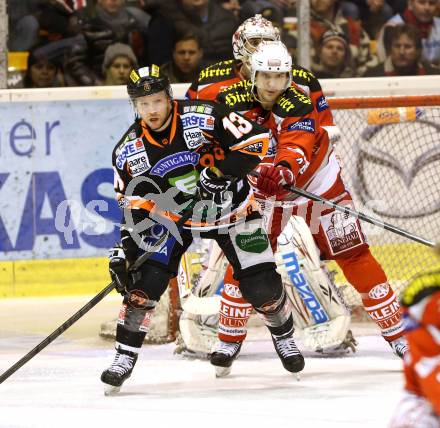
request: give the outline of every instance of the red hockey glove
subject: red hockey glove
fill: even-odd
[[[274,165],[268,166],[263,165],[259,170],[259,176],[257,180],[256,187],[264,194],[270,196],[284,194],[287,192],[284,186],[293,186],[295,183],[295,177],[292,171],[286,167],[281,165],[275,166]]]

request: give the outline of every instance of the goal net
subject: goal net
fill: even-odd
[[[353,197],[356,209],[432,241],[437,241],[440,237],[440,146],[439,141],[440,119],[440,96],[403,96],[397,97],[373,97],[328,99],[341,135],[334,147],[341,163],[343,178]],[[439,260],[428,247],[364,222],[363,227],[374,255],[382,265],[398,295],[408,280],[417,273],[439,267]],[[353,307],[361,305],[359,294],[350,286],[345,286],[345,279],[333,262],[330,268],[337,270],[336,283],[341,286],[347,303]]]

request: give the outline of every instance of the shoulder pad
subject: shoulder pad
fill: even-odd
[[[126,143],[133,141],[142,136],[142,130],[138,123],[136,122],[135,121],[125,133],[121,139],[119,140],[114,149],[115,155],[118,156],[119,152],[122,150]]]
[[[322,90],[319,81],[311,71],[302,67],[298,65],[294,65],[292,68],[292,78],[293,82],[299,85],[309,87],[311,92],[320,91]]]
[[[241,111],[248,110],[253,104],[254,99],[251,90],[252,84],[250,80],[242,80],[226,88],[219,93],[217,100],[219,103],[223,104],[232,109]]]
[[[201,85],[212,83],[214,83],[232,78],[236,75],[236,65],[239,62],[235,60],[229,60],[227,61],[222,61],[204,68],[199,74],[198,80],[198,84]]]
[[[115,148],[113,152],[113,163],[118,169],[122,170],[126,161],[128,154],[132,155],[140,152],[145,150],[143,141],[142,136],[142,128],[136,121],[124,135],[118,143]]]
[[[302,92],[295,88],[296,87],[291,86],[279,97],[276,103],[272,109],[273,113],[281,117],[297,117],[305,115],[311,113],[313,110],[313,105],[309,97]]]

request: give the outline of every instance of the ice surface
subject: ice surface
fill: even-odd
[[[359,342],[358,352],[341,358],[323,358],[306,352],[306,367],[299,382],[295,376],[285,371],[275,354],[267,333],[253,334],[244,344],[240,358],[235,362],[230,377],[215,379],[214,370],[207,361],[187,359],[173,354],[174,344],[144,346],[132,376],[125,384],[117,396],[105,397],[99,374],[111,363],[114,353],[111,343],[98,338],[99,323],[115,315],[120,298],[113,296],[102,302],[68,331],[0,385],[0,427],[118,427],[122,428],[191,427],[280,427],[305,428],[386,427],[399,398],[403,383],[400,360],[393,356],[389,347],[374,329],[354,326],[354,332]],[[4,371],[42,340],[90,298],[55,299],[0,300],[0,372]]]

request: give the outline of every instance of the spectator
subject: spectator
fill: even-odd
[[[392,28],[390,32],[390,51],[385,61],[381,63],[367,72],[365,76],[401,76],[416,75],[439,74],[440,70],[435,69],[430,64],[425,63],[421,60],[422,50],[422,41],[420,33],[417,28],[409,25],[400,25]]]
[[[177,38],[173,46],[172,61],[163,64],[160,68],[162,73],[167,76],[171,83],[188,83],[194,81],[197,77],[201,69],[201,63],[203,55],[203,50],[201,46],[201,42],[199,36],[194,33],[187,33],[182,36]]]
[[[379,36],[377,49],[380,60],[385,61],[390,45],[390,30],[393,26],[405,24],[412,25],[418,28],[422,37],[422,58],[433,65],[440,66],[440,18],[436,17],[438,2],[437,0],[408,0],[408,6],[403,13],[395,15],[386,23]]]
[[[327,30],[332,30],[344,34],[347,40],[353,65],[353,69],[355,76],[359,76],[365,73],[366,69],[377,65],[377,57],[372,54],[370,46],[370,39],[367,34],[362,28],[360,22],[349,17],[344,17],[338,0],[311,0],[311,21],[310,30],[312,41],[312,50],[311,54],[312,60],[312,69],[319,68],[318,61],[318,54],[320,39]],[[296,30],[291,30],[288,34],[296,36]]]
[[[47,46],[38,46],[31,50],[28,57],[26,74],[24,78],[24,87],[29,88],[43,88],[64,86],[61,82],[62,78],[61,78],[59,62],[50,54],[50,50],[48,50]]]
[[[10,14],[10,36],[8,44],[10,51],[26,51],[31,49],[35,45],[63,39],[74,36],[79,33],[79,28],[77,24],[77,19],[70,4],[70,0],[27,0],[23,1],[14,0],[10,0],[8,10]]]
[[[124,85],[128,82],[130,71],[138,68],[137,60],[131,47],[125,44],[120,43],[116,43],[111,45],[106,49],[102,69],[104,80],[103,85]]]
[[[133,50],[138,60],[146,63],[146,41],[148,24],[150,16],[138,8],[135,13],[134,8],[124,7],[124,0],[97,0],[97,5],[92,14],[80,14],[80,18],[83,40],[75,44],[72,48],[71,54],[66,64],[66,77],[70,86],[80,85],[96,85],[103,79],[102,72],[102,67],[105,51],[109,45],[119,42],[129,45]]]
[[[359,12],[357,17],[353,17],[356,19],[360,19],[362,23],[362,26],[369,36],[370,38],[375,40],[384,24],[392,17],[394,13],[393,9],[386,0],[350,0],[357,7]]]
[[[257,14],[259,14],[273,23],[278,27],[282,27],[283,23],[283,13],[282,9],[272,2],[268,0],[245,0],[242,5],[240,16],[240,20],[243,21]]]
[[[343,33],[339,33],[332,30],[328,30],[322,35],[318,50],[318,61],[312,70],[317,78],[333,78],[354,77],[354,71],[351,62],[350,52],[347,39]]]
[[[239,23],[232,12],[222,7],[217,0],[163,0],[157,5],[149,27],[149,46],[150,62],[160,65],[172,60],[172,48],[173,42],[177,35],[190,31],[198,34],[201,39],[204,53],[204,59],[209,62],[216,62],[224,59],[228,59],[232,56],[231,39]]]
[[[240,12],[241,8],[239,0],[219,0],[219,2],[223,8],[232,12],[237,19],[241,18],[240,17]]]

